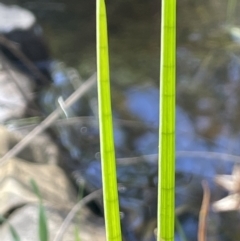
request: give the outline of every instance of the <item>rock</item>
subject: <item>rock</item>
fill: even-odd
[[[31,189],[30,180],[33,179],[35,180],[38,186],[43,199],[47,203],[59,208],[71,208],[76,202],[76,194],[65,174],[59,167],[52,165],[43,165],[26,162],[20,159],[15,158],[10,160],[1,166],[0,173],[0,214],[3,215],[9,211],[21,205],[38,200],[35,194]]]
[[[22,241],[39,241],[38,232],[38,205],[29,204],[18,210],[14,214],[9,217],[9,222],[15,229],[19,235]],[[95,217],[95,220],[89,221],[89,217],[93,215],[85,210],[80,215],[81,218],[76,222],[72,222],[70,226],[64,235],[62,240],[67,241],[74,241],[74,230],[75,226],[78,229],[81,241],[87,241],[91,240],[98,241],[106,241],[103,226],[103,220],[100,221],[99,218]],[[64,220],[64,216],[62,212],[55,208],[46,206],[46,214],[49,233],[49,240],[53,240],[60,226]],[[1,241],[12,241],[12,238],[10,234],[8,225],[4,224],[0,231]]]
[[[33,26],[36,22],[36,19],[34,15],[29,11],[20,7],[15,5],[13,6],[8,6],[1,3],[0,4],[0,32],[3,33],[8,33],[13,31],[17,29],[26,30]]]
[[[14,227],[21,239],[21,241],[37,241],[39,240],[38,235],[38,205],[36,204],[29,204],[14,212],[14,214],[10,216],[8,220],[10,224]],[[45,206],[47,211],[45,216],[49,217],[48,220],[48,226],[50,233],[50,240],[53,240],[54,237],[63,220],[63,215],[56,209],[52,207],[47,207]],[[7,224],[4,224],[0,231],[1,240],[7,241],[7,240],[11,241],[12,239],[11,235],[9,231],[9,228]],[[69,241],[74,240],[69,238],[65,239]],[[73,227],[70,228],[73,229]]]
[[[0,32],[1,36],[0,41],[0,49],[3,54],[13,63],[20,69],[26,73],[31,75],[36,81],[37,85],[49,84],[51,81],[50,73],[50,69],[51,59],[49,54],[49,50],[45,41],[43,35],[41,27],[37,24],[35,16],[29,11],[18,6],[8,6],[0,3]]]
[[[26,162],[20,159],[15,158],[10,160],[1,167],[0,172],[0,214],[8,218],[8,222],[15,228],[22,241],[35,241],[39,240],[38,235],[38,221],[39,201],[36,195],[32,190],[30,183],[29,184],[30,179],[34,179],[38,185],[46,212],[48,226],[50,237],[52,241],[68,213],[77,201],[76,195],[71,184],[63,172],[59,167],[52,165],[40,165]],[[79,231],[81,240],[85,241],[90,240],[105,240],[103,218],[95,217],[89,210],[85,208],[80,213],[75,221],[72,221],[63,238],[64,241],[74,241],[74,228],[79,226],[80,222],[80,229]],[[6,223],[0,227],[0,233],[1,241],[8,241],[12,240],[9,230],[9,225]]]
[[[22,73],[17,69],[0,53],[0,103],[1,107],[0,116],[0,124],[10,119],[21,118],[24,114],[27,108],[29,101],[32,101],[33,97],[32,92],[34,87],[34,83],[29,77]]]

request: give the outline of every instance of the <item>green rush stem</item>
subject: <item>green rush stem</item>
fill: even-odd
[[[98,92],[99,114],[100,137],[101,157],[102,169],[103,191],[104,212],[105,220],[107,241],[121,241],[122,239],[121,234],[119,205],[117,184],[116,165],[114,145],[113,128],[112,119],[111,102],[110,87],[109,66],[108,43],[107,22],[105,0],[97,0],[97,10],[96,14],[97,26],[97,62],[98,84]]]
[[[162,0],[162,9],[161,32],[161,46],[160,81],[160,103],[159,138],[159,161],[158,194],[158,223],[157,236],[159,241],[174,241],[175,205],[175,90],[176,68],[176,0]]]

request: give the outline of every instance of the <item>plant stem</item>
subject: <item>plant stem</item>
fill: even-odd
[[[115,153],[114,146],[113,129],[112,120],[111,101],[110,88],[109,67],[108,44],[107,22],[106,15],[106,8],[104,0],[97,0],[97,17],[96,15],[97,23],[97,62],[98,84],[98,92],[99,114],[100,140],[102,169],[103,191],[104,210],[105,218],[106,231],[107,241],[121,241],[120,217],[118,195]]]
[[[175,98],[176,58],[176,0],[162,0],[161,41],[161,52],[160,75],[160,103],[159,138],[159,161],[158,194],[158,225],[157,236],[159,241],[161,240],[174,241],[174,235],[175,201]]]

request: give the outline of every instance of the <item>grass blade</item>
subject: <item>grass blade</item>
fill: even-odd
[[[15,229],[8,221],[4,216],[0,215],[0,221],[1,223],[6,222],[9,226],[9,230],[11,234],[13,241],[21,241],[20,237]]]
[[[39,209],[39,222],[38,226],[39,240],[42,241],[48,241],[49,239],[48,231],[47,222],[46,214],[44,206],[40,202]]]
[[[181,241],[188,241],[185,233],[183,229],[179,220],[178,221],[178,217],[175,217],[176,229],[178,231],[180,238]]]
[[[107,22],[106,15],[106,8],[104,0],[97,0],[97,9],[96,13],[97,25],[97,61],[98,83],[98,92],[99,114],[100,139],[102,170],[103,189],[104,209],[107,241],[120,241],[121,239],[120,219],[118,195],[116,171],[116,165],[114,145],[113,130],[112,120],[111,101],[110,88],[109,67],[108,44]]]
[[[12,225],[9,224],[9,228],[13,241],[21,241],[21,240],[18,234]]]
[[[78,228],[76,227],[75,226],[74,233],[74,240],[77,241],[81,241]]]
[[[34,179],[30,179],[30,185],[31,185],[34,192],[38,197],[39,199],[38,221],[38,228],[39,240],[42,241],[48,241],[49,237],[47,223],[46,211],[44,205],[43,207],[42,198],[37,184]]]
[[[32,187],[33,191],[37,196],[39,199],[41,203],[42,201],[42,197],[41,197],[39,189],[37,184],[35,180],[31,179],[30,180],[30,184]]]
[[[174,241],[174,227],[175,207],[174,203],[175,193],[175,99],[176,57],[176,0],[162,0],[162,9],[161,32],[161,54],[160,77],[160,97],[159,144],[159,166],[158,189],[158,225],[157,234],[158,240],[163,240]]]

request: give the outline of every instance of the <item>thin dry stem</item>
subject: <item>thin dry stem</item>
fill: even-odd
[[[25,148],[37,135],[41,133],[56,121],[59,116],[61,115],[62,111],[63,110],[59,107],[54,111],[43,121],[27,135],[17,144],[0,159],[0,166],[4,164],[7,160],[15,156]],[[91,88],[96,81],[96,74],[93,74],[90,78],[79,87],[65,102],[65,107],[66,109],[70,107],[72,105],[82,96]]]
[[[92,201],[98,197],[102,194],[102,189],[100,189],[93,192],[82,199],[74,206],[65,219],[58,231],[53,241],[61,241],[63,237],[63,236],[70,224],[73,219],[78,211],[82,208],[88,203]]]
[[[202,181],[203,193],[203,199],[201,208],[199,216],[199,220],[198,237],[198,241],[206,241],[206,226],[208,213],[210,201],[210,191],[209,186],[206,180],[204,180]]]

